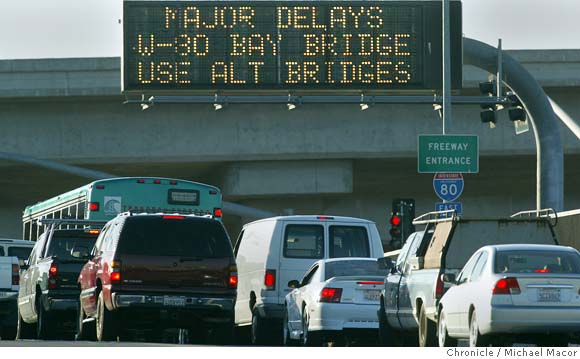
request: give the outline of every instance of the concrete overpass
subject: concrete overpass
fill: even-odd
[[[222,188],[225,199],[279,213],[321,213],[364,217],[376,221],[385,240],[388,232],[387,222],[392,199],[398,197],[416,198],[417,213],[430,211],[438,200],[432,189],[432,175],[416,173],[417,134],[441,133],[441,121],[430,105],[376,105],[362,112],[358,105],[308,105],[289,112],[284,105],[231,105],[218,112],[208,105],[156,105],[145,112],[135,105],[123,105],[124,98],[120,93],[120,58],[88,58],[81,59],[0,60],[0,152],[10,152],[54,160],[121,175],[177,177],[215,184]],[[480,122],[478,105],[454,106],[453,133],[480,135],[480,174],[465,175],[465,188],[461,198],[465,215],[503,215],[535,207],[535,147],[532,132],[517,136],[505,113],[501,114],[497,128],[491,130]],[[21,232],[20,215],[25,206],[88,182],[83,178],[9,162],[0,162],[0,236],[18,238]],[[574,118],[580,119],[580,50],[525,50],[508,52],[527,68],[556,102]],[[565,209],[580,208],[580,141],[563,125],[561,131],[565,157]],[[463,95],[477,95],[477,83],[487,79],[487,73],[465,66]],[[226,215],[225,221],[233,238],[247,219]]]

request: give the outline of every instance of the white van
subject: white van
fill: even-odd
[[[382,244],[375,223],[364,219],[323,215],[309,215],[305,216],[283,216],[264,219],[246,224],[238,237],[235,247],[235,252],[238,271],[238,292],[235,310],[235,326],[251,326],[251,341],[256,344],[265,344],[282,332],[282,322],[284,310],[284,297],[292,290],[287,285],[290,280],[301,280],[307,269],[316,261],[323,258],[358,257],[383,258]]]

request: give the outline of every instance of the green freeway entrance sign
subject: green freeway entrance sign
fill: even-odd
[[[474,135],[418,135],[418,173],[425,173],[449,172],[462,173],[477,173],[479,169],[478,166],[479,159],[478,144],[478,136]]]

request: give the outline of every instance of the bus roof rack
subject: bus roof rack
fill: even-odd
[[[61,224],[69,225],[98,225],[103,226],[108,222],[105,220],[87,220],[83,219],[61,218],[40,218],[36,221],[38,225],[63,225]]]
[[[420,224],[424,224],[440,222],[445,221],[452,221],[458,217],[456,209],[451,209],[453,210],[435,211],[426,213],[415,218],[412,223],[415,225]]]
[[[517,212],[510,216],[510,218],[546,218],[550,220],[552,226],[556,226],[558,220],[558,216],[556,211],[552,208],[541,209],[524,211]]]

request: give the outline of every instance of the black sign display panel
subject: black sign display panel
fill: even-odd
[[[191,90],[294,90],[425,90],[441,88],[442,80],[441,1],[293,1],[139,1],[125,0],[124,7],[123,91],[128,92],[179,92]],[[452,88],[461,88],[462,73],[461,20],[461,1],[451,1],[451,16]]]

